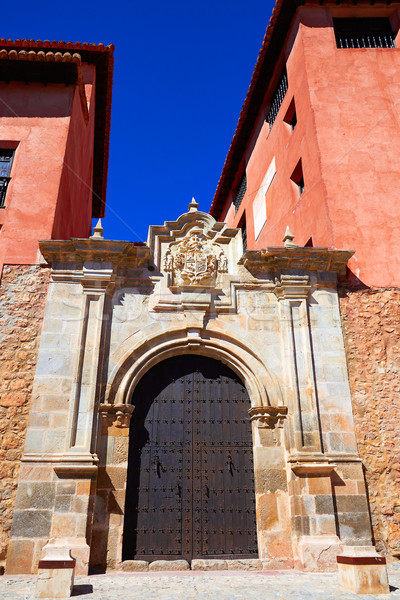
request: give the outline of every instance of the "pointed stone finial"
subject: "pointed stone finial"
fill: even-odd
[[[189,205],[189,212],[196,212],[198,209],[199,203],[196,202],[194,197],[192,197],[192,200]]]
[[[299,246],[293,242],[294,237],[295,237],[291,232],[289,228],[289,226],[287,226],[284,237],[282,241],[284,242],[284,246],[288,248],[295,248]]]
[[[104,239],[103,236],[104,231],[102,225],[100,217],[96,225],[93,229],[93,234],[90,239]]]

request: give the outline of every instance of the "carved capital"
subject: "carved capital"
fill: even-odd
[[[261,407],[254,407],[248,410],[250,417],[251,421],[255,421],[259,428],[267,428],[269,429],[282,428],[288,411],[287,407],[281,407],[263,406]]]
[[[130,419],[134,409],[134,406],[129,404],[100,404],[99,409],[103,422],[103,426],[108,427],[112,426],[116,428],[128,428],[130,423]]]
[[[275,288],[274,290],[275,294],[279,300],[286,299],[307,299],[311,286],[309,283],[309,275],[294,275],[282,274],[275,279]]]

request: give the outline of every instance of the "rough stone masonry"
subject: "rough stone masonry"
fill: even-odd
[[[11,527],[21,457],[24,444],[33,382],[36,366],[39,340],[45,305],[50,274],[50,270],[39,266],[17,266],[4,266],[0,291],[0,342],[1,346],[0,363],[0,508],[1,515],[0,528],[0,566],[5,559]]]
[[[341,315],[356,431],[359,453],[363,461],[368,488],[372,522],[377,550],[387,555],[400,556],[400,442],[399,425],[400,403],[400,290],[395,288],[365,288],[361,289],[347,288],[342,286],[339,291]]]

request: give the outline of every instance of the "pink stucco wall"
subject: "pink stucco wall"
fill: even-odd
[[[90,96],[89,122],[84,119],[78,87],[60,84],[18,83],[0,83],[0,147],[16,147],[11,175],[12,177],[7,193],[5,207],[0,209],[0,266],[4,264],[35,264],[39,260],[38,239],[86,237],[90,234],[91,216],[91,194],[94,126],[94,67],[86,67],[84,71],[85,87]]]
[[[241,206],[235,215],[229,198],[222,216],[230,225],[239,226],[246,210],[248,248],[257,248],[281,244],[287,224],[296,235],[295,242],[302,246],[312,237],[313,245],[357,250],[350,264],[351,271],[365,284],[380,286],[400,285],[400,236],[395,234],[400,217],[400,113],[396,105],[400,92],[400,49],[337,49],[331,16],[396,16],[391,8],[382,8],[378,14],[374,8],[363,9],[363,14],[355,9],[301,7],[287,39],[275,73],[278,78],[286,59],[289,87],[272,130],[265,121],[268,107],[267,102],[261,110],[244,158],[247,175],[247,191]],[[274,156],[276,161],[276,175],[270,188],[271,204],[266,224],[255,241],[253,219],[253,202],[268,167]],[[300,157],[302,161],[305,189],[301,197],[290,177]],[[293,97],[296,105],[297,123],[293,133],[283,119]],[[272,92],[277,80],[270,83]]]

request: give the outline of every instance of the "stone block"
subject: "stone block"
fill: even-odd
[[[317,514],[327,514],[329,515],[334,513],[334,508],[332,495],[316,495],[315,498],[315,509]]]
[[[91,480],[81,480],[76,482],[76,494],[79,495],[89,495],[91,491]]]
[[[205,571],[224,570],[228,570],[228,565],[226,560],[214,559],[193,559],[191,562],[191,569],[194,570]]]
[[[337,496],[336,500],[337,508],[338,512],[349,513],[355,512],[356,513],[367,512],[368,510],[367,500],[365,495],[343,495]]]
[[[264,494],[257,497],[256,510],[258,525],[259,529],[263,529],[267,530],[279,528],[279,519],[277,501],[275,494]]]
[[[256,494],[261,494],[269,492],[273,493],[279,490],[287,491],[287,479],[286,472],[283,468],[281,469],[269,469],[265,468],[263,469],[259,468],[255,470],[255,490]]]
[[[235,560],[226,560],[228,570],[243,570],[247,571],[258,570],[262,570],[262,561],[258,559],[239,559]]]
[[[33,572],[33,560],[35,543],[33,540],[19,539],[11,539],[8,549],[7,555],[6,572],[8,574],[29,574]]]
[[[77,489],[75,481],[59,481],[57,484],[57,495],[75,494]]]
[[[305,516],[294,516],[293,518],[292,516],[292,521],[293,533],[294,533],[299,536],[304,535],[309,535],[310,533],[310,521],[309,517]]]
[[[68,513],[71,509],[71,501],[73,497],[72,495],[59,495],[55,497],[55,503],[54,508],[55,512],[64,513]]]
[[[45,429],[28,429],[27,432],[25,442],[25,452],[29,453],[30,452],[42,452],[43,450],[44,439]]]
[[[127,572],[147,572],[149,569],[149,562],[145,561],[137,560],[127,560],[120,563],[120,567],[122,571]]]
[[[126,488],[125,487],[127,472],[125,467],[119,467],[111,466],[113,467],[101,468],[98,469],[98,478],[97,483],[98,489],[113,489],[117,490]]]
[[[48,510],[15,510],[12,527],[12,536],[15,537],[33,538],[42,537],[48,537],[50,533],[52,516],[52,512]]]
[[[74,582],[74,578],[75,560],[71,557],[70,552],[67,548],[59,548],[55,546],[46,545],[44,549],[45,554],[39,562],[38,574],[37,579],[34,598],[67,598],[71,596]]]
[[[353,543],[357,540],[363,540],[363,542],[367,542],[371,540],[371,526],[368,512],[356,513],[352,512],[350,513],[338,513],[338,519],[341,539],[346,540],[346,543]]]
[[[114,439],[113,464],[120,464],[128,461],[128,457],[129,443],[129,439],[122,437],[117,437]]]
[[[378,556],[345,556],[342,555],[337,557],[339,582],[341,586],[350,591],[357,594],[389,594],[390,590],[386,566],[386,560]]]
[[[20,482],[17,493],[15,507],[17,510],[30,509],[34,508],[39,509],[52,509],[54,505],[55,493],[55,482]]]
[[[60,514],[54,513],[52,521],[51,535],[56,538],[61,538],[74,535],[76,530],[77,518],[75,514]]]
[[[157,560],[149,563],[149,571],[182,571],[191,569],[189,563],[185,560]]]
[[[72,511],[76,513],[85,514],[86,516],[88,509],[89,496],[74,496],[72,503]]]
[[[304,536],[300,538],[298,545],[298,550],[301,566],[305,571],[328,572],[337,571],[336,558],[342,548],[340,541],[335,535],[329,536],[321,536]]]
[[[46,434],[43,446],[43,451],[49,453],[57,453],[65,451],[66,437],[66,432],[62,431],[52,431],[47,431]]]
[[[331,478],[328,476],[308,475],[307,479],[308,485],[308,490],[310,494],[315,495],[329,495],[331,492]]]

